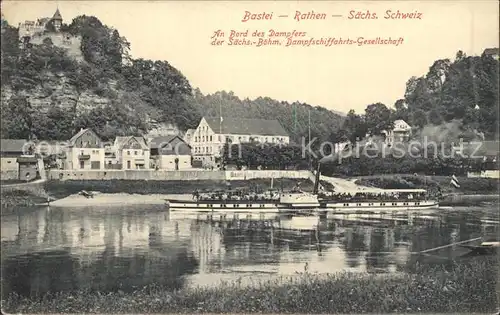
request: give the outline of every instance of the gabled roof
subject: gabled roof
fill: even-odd
[[[484,50],[484,54],[487,55],[498,55],[499,53],[499,48],[488,48]]]
[[[146,150],[149,149],[148,144],[147,146],[146,141],[143,137],[131,136],[119,136],[115,138],[114,147],[117,150],[121,150],[131,139],[135,139],[141,145],[142,149]]]
[[[11,152],[22,153],[24,145],[28,142],[27,140],[17,139],[1,139],[0,142],[0,152]]]
[[[89,131],[93,133],[95,135],[100,139],[100,138],[95,132],[88,128],[84,129],[83,128],[69,140],[69,145],[72,146],[73,146],[78,138],[86,132]]]
[[[206,117],[204,118],[215,133],[219,133],[219,129],[222,134],[252,135],[271,136],[289,136],[285,129],[283,127],[277,120],[255,119],[250,119],[226,117],[222,118],[222,124],[220,121],[220,117]]]
[[[166,135],[168,136],[164,136],[156,137],[154,138],[150,141],[149,146],[151,149],[157,149],[161,146],[167,144],[171,142],[175,139],[177,138],[181,141],[185,143],[190,149],[192,147],[187,143],[180,137],[177,135]]]
[[[405,121],[401,119],[397,119],[399,120],[395,120],[393,124],[393,130],[396,131],[404,131],[408,129],[411,129],[411,126]]]
[[[52,20],[58,20],[62,21],[63,20],[60,12],[58,8],[57,9],[52,18]]]

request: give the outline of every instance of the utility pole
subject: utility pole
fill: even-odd
[[[222,124],[223,120],[222,113],[222,100],[220,100],[219,103],[219,117],[220,115],[219,124],[219,134],[218,136],[220,149],[219,150],[219,156],[220,160],[219,163],[219,167],[222,171],[223,167],[223,163],[224,155],[223,157],[225,146],[224,148],[224,143],[222,133]]]
[[[309,107],[308,114],[308,147],[309,147],[311,140],[311,131],[310,127],[311,121],[311,116],[310,109]],[[309,170],[311,170],[312,166],[311,155],[309,152]]]

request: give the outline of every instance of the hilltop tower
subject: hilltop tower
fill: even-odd
[[[68,55],[78,60],[82,60],[83,58],[81,51],[81,36],[68,33],[61,30],[63,21],[59,8],[57,8],[52,18],[48,17],[39,18],[35,21],[26,21],[23,23],[19,23],[19,28],[20,48],[25,49],[31,47],[34,45],[42,45],[47,38],[50,39],[53,45],[62,48],[66,49]]]
[[[54,14],[52,18],[52,22],[54,27],[56,31],[59,31],[61,27],[63,19],[58,8],[57,8],[55,13]]]

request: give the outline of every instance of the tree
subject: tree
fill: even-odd
[[[443,123],[443,119],[438,109],[434,108],[429,112],[428,119],[429,122],[434,125],[439,125]]]
[[[409,119],[410,113],[406,102],[405,99],[400,99],[396,101],[394,105],[395,111],[393,114],[394,118],[394,120],[399,119],[401,119],[405,121],[409,121]]]
[[[355,142],[364,138],[367,131],[367,127],[365,122],[362,116],[356,114],[354,110],[350,110],[345,118],[341,128],[346,131],[346,135],[351,142]]]
[[[413,125],[421,128],[427,125],[427,116],[425,112],[422,110],[420,109],[414,112],[413,113],[411,119]]]
[[[1,115],[1,119],[2,137],[18,139],[31,139],[34,135],[35,131],[34,127],[34,123],[36,115],[34,110],[31,105],[25,97],[17,97],[17,96],[10,99],[7,104],[2,106]]]
[[[365,110],[365,120],[367,131],[372,135],[379,135],[382,131],[391,129],[393,128],[393,124],[391,112],[384,104],[380,103],[376,103],[367,106]]]

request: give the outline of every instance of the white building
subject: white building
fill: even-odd
[[[114,146],[116,159],[123,169],[149,169],[150,163],[150,150],[148,145],[143,137],[128,136],[124,137],[119,137],[115,138]]]
[[[165,170],[184,170],[192,168],[191,159],[191,147],[183,139],[178,136],[165,136],[163,137],[157,137],[151,140],[149,144],[151,154],[151,158],[155,167],[155,168]]]
[[[399,119],[394,122],[394,125],[392,130],[381,132],[385,134],[385,143],[388,145],[392,145],[395,143],[408,141],[411,135],[411,131],[412,129],[410,125],[403,120]]]
[[[488,48],[484,50],[483,54],[491,57],[497,60],[499,59],[499,48]]]
[[[97,134],[90,129],[82,129],[70,139],[66,153],[66,158],[64,162],[64,169],[73,170],[103,169],[105,161],[105,150],[103,142]]]
[[[289,144],[290,139],[288,134],[280,123],[276,120],[254,119],[233,118],[225,117],[203,117],[192,135],[191,142],[192,151],[194,159],[202,161],[204,165],[211,166],[216,165],[216,158],[220,157],[222,148],[226,142],[233,144],[255,142],[278,144]]]

